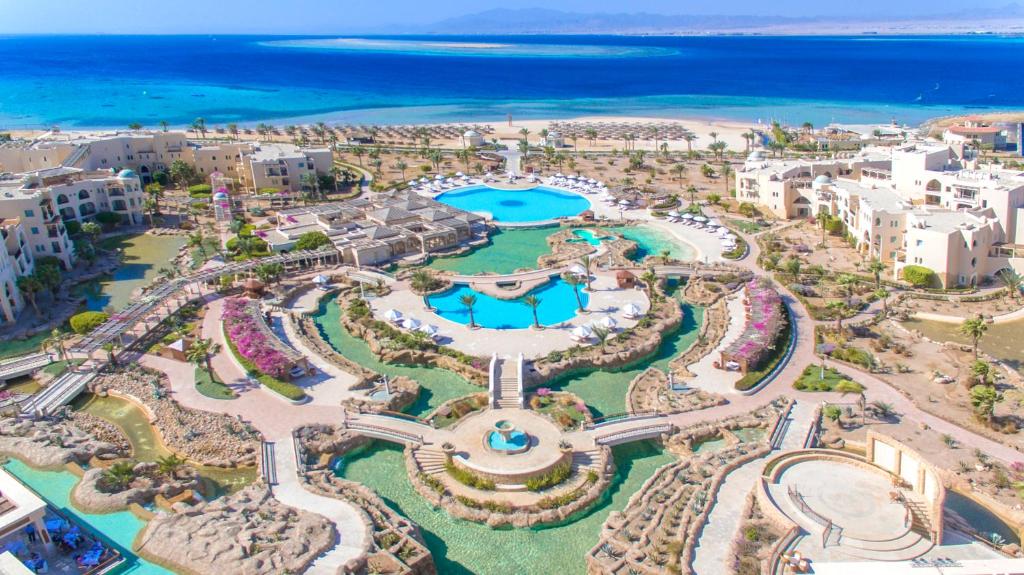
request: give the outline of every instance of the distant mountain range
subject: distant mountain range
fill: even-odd
[[[516,9],[494,9],[446,19],[428,25],[391,27],[392,33],[499,35],[504,34],[636,34],[790,33],[795,34],[889,32],[895,33],[984,32],[1014,32],[1024,34],[1024,7],[1015,2],[998,9],[967,9],[957,12],[896,18],[861,17],[849,18],[810,16],[804,17],[737,15],[703,15],[635,13],[580,13],[538,8]]]

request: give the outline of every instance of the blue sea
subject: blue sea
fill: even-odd
[[[663,37],[577,36],[309,38],[226,36],[0,36],[0,128],[36,128],[55,124],[66,128],[123,127],[135,121],[153,127],[163,120],[179,127],[203,116],[209,125],[321,120],[338,123],[393,123],[502,120],[510,113],[516,118],[563,118],[601,114],[765,120],[862,123],[896,120],[914,124],[934,116],[966,112],[1024,108],[1024,75],[1016,73],[1024,59],[1024,39],[998,36],[866,37]]]

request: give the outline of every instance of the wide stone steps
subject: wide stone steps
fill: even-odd
[[[841,538],[841,550],[850,556],[866,560],[891,562],[900,561],[908,561],[924,555],[934,547],[933,541],[917,533],[909,532],[897,538],[882,542],[857,540],[845,537]]]
[[[600,450],[587,450],[579,452],[573,452],[572,465],[577,471],[582,470],[590,470],[599,471],[601,463]]]
[[[443,452],[431,449],[419,449],[414,452],[414,458],[422,471],[428,475],[434,475],[445,472],[447,458]]]

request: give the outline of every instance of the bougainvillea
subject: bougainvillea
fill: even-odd
[[[748,369],[755,369],[773,347],[786,322],[781,298],[768,279],[756,278],[745,284],[745,294],[746,324],[743,334],[722,352],[722,362],[736,362]]]
[[[225,301],[222,317],[228,336],[240,355],[254,364],[261,372],[276,378],[286,378],[288,368],[293,362],[275,346],[261,328],[254,314],[259,313],[259,309],[249,306],[247,301],[241,298],[230,298]]]

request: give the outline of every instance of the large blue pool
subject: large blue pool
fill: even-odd
[[[427,298],[439,316],[466,326],[469,322],[469,314],[466,307],[460,301],[460,297],[467,294],[476,295],[476,302],[473,309],[475,323],[482,327],[496,329],[520,329],[530,327],[533,323],[532,309],[519,299],[506,300],[497,298],[478,292],[463,284],[458,284],[446,291]],[[578,305],[573,287],[559,278],[530,292],[541,300],[537,310],[539,323],[546,326],[557,324],[572,319],[576,314]],[[579,285],[581,299],[585,307],[588,302],[588,296]]]
[[[517,223],[538,222],[577,215],[590,207],[590,202],[585,198],[577,194],[543,186],[527,190],[501,190],[482,185],[478,185],[443,193],[436,197],[437,201],[468,211],[490,213],[496,222]]]

